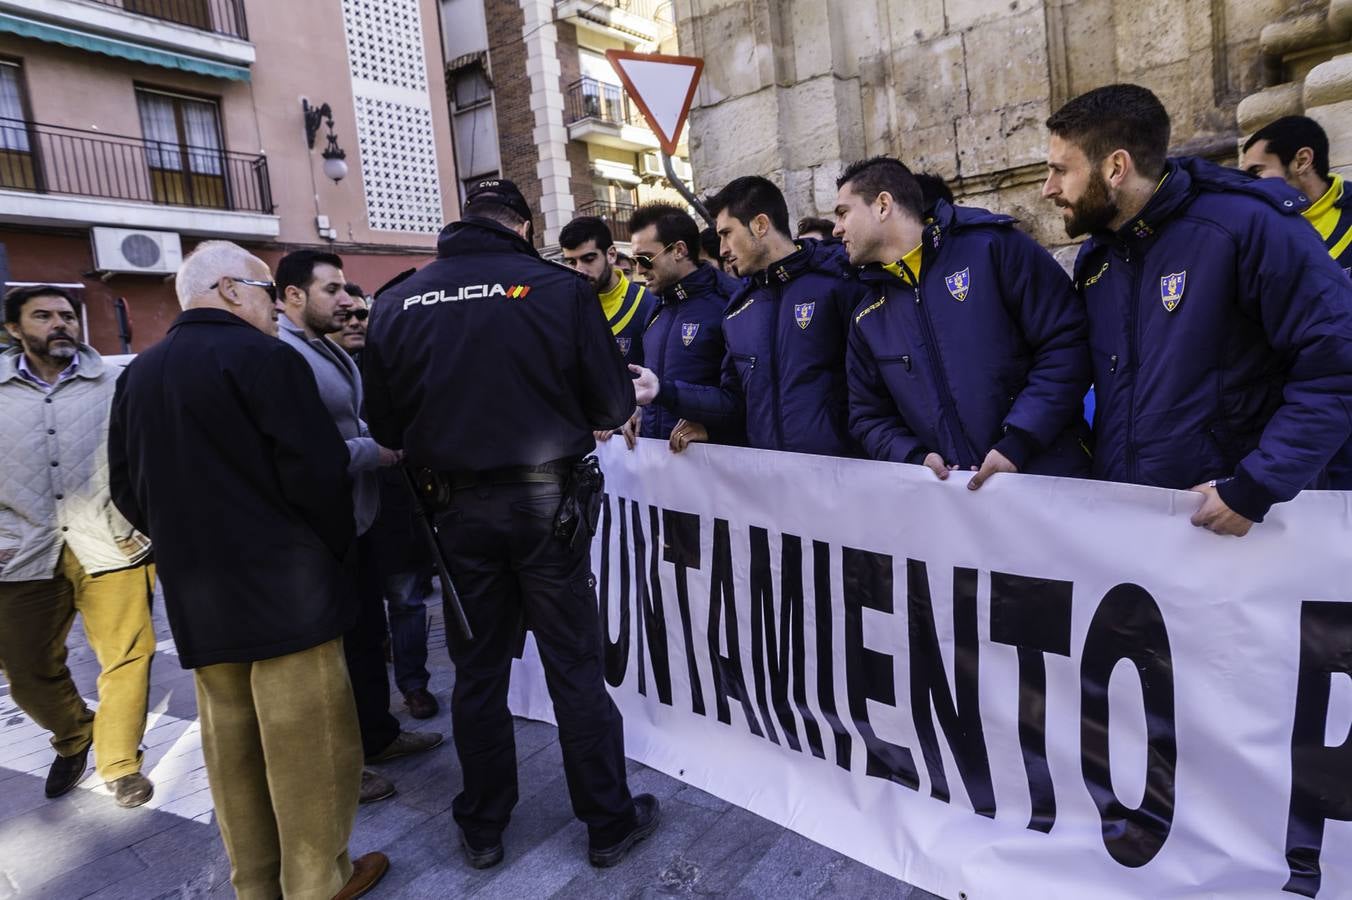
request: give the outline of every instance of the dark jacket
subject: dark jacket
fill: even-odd
[[[585,278],[568,268],[542,260],[531,245],[491,219],[469,218],[447,226],[440,236],[437,259],[406,279],[386,288],[374,301],[363,358],[368,423],[373,435],[384,447],[403,448],[412,464],[449,472],[483,471],[583,456],[595,447],[592,431],[619,428],[636,409],[634,389],[595,294]]]
[[[662,293],[660,302],[643,335],[643,355],[647,365],[664,381],[669,379],[691,384],[719,386],[725,350],[722,327],[731,297],[740,289],[740,283],[711,265],[705,264]],[[656,403],[644,411],[641,436],[667,440],[680,417]],[[713,437],[726,441],[732,436],[716,433]]]
[[[616,313],[607,323],[615,337],[615,341],[620,352],[624,369],[628,372],[628,365],[645,365],[643,336],[647,325],[659,304],[658,297],[644,285],[629,279],[625,295]]]
[[[1164,181],[1139,216],[1116,233],[1096,235],[1083,245],[1076,264],[1076,282],[1087,306],[1096,388],[1096,475],[1106,479],[1185,489],[1214,478],[1228,507],[1258,522],[1271,506],[1317,484],[1326,465],[1352,432],[1352,282],[1331,259],[1314,230],[1301,218],[1302,198],[1279,179],[1259,179],[1194,158],[1170,159]]]
[[[871,458],[920,464],[930,451],[961,467],[979,466],[990,449],[998,449],[1023,472],[1053,475],[1089,475],[1088,432],[1081,417],[1083,397],[1092,379],[1084,307],[1060,265],[1036,242],[1013,227],[1015,219],[972,207],[954,207],[940,200],[923,234],[919,285],[906,268],[900,278],[876,264],[865,267],[858,277],[870,290],[870,300],[856,312],[849,342],[850,429]]]
[[[848,429],[848,401],[845,370],[847,330],[855,307],[868,293],[852,276],[842,247],[811,240],[799,244],[799,250],[752,277],[734,298],[722,328],[727,348],[719,387],[663,380],[656,403],[677,415],[716,429],[744,427],[749,447],[840,456],[859,456],[859,450]]]
[[[344,634],[357,620],[351,573],[344,565],[356,538],[346,446],[320,398],[312,371],[296,351],[224,310],[196,309],[182,313],[162,341],[137,357],[118,380],[110,422],[109,455],[112,497],[119,510],[152,541],[171,628],[181,663],[186,668],[269,659],[307,649]]]

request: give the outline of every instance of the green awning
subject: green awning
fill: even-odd
[[[56,25],[39,22],[0,12],[0,32],[62,45],[119,58],[213,77],[244,81],[250,81],[250,68],[138,44],[111,37],[89,33]]]

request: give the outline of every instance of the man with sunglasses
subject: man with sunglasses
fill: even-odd
[[[384,651],[386,623],[377,544],[370,533],[379,508],[380,482],[378,470],[399,464],[403,454],[378,445],[360,415],[365,399],[358,365],[329,337],[342,331],[354,308],[354,299],[347,291],[340,256],[307,248],[283,256],[277,267],[278,298],[283,310],[277,335],[302,355],[314,374],[321,396],[348,448],[357,534],[357,590],[360,615],[356,626],[345,636],[344,648],[356,702],[366,762],[377,763],[429,750],[443,743],[441,733],[405,732],[390,711],[390,686]],[[362,798],[365,803],[390,796],[395,788],[386,778],[368,770],[362,774]]]
[[[138,356],[118,380],[110,417],[108,453],[111,499],[132,524],[155,541],[156,563],[179,663],[194,673],[205,763],[217,821],[231,864],[231,884],[239,897],[357,897],[369,890],[387,871],[389,859],[376,852],[352,861],[347,848],[355,821],[362,757],[356,714],[341,643],[357,618],[350,567],[355,531],[347,451],[303,358],[275,338],[278,316],[266,263],[234,244],[207,240],[183,261],[174,284],[183,310],[163,340]]]
[[[369,316],[369,305],[362,289],[359,285],[349,282],[343,287],[351,299],[352,307],[341,329],[333,338],[353,359],[360,366],[360,355],[365,346],[367,320]]]
[[[647,273],[649,290],[659,298],[659,305],[644,332],[643,358],[660,379],[717,387],[720,383],[722,363],[726,350],[722,328],[727,306],[741,284],[701,259],[700,231],[692,216],[672,203],[654,202],[638,208],[629,223],[637,269]],[[656,404],[643,413],[640,436],[668,441],[681,418]],[[712,439],[735,440],[735,429],[724,434],[715,433]]]

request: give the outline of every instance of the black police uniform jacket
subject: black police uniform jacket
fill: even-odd
[[[181,664],[186,668],[264,660],[298,652],[339,637],[357,622],[352,570],[343,563],[354,558],[355,527],[347,448],[321,398],[311,368],[295,350],[222,309],[191,309],[181,314],[163,340],[137,357],[118,380],[109,426],[110,487],[114,504],[137,529],[151,537],[170,625]]]
[[[1015,228],[1013,218],[971,207],[956,207],[940,200],[924,231],[919,281],[904,266],[902,278],[873,263],[858,274],[874,298],[855,313],[849,344],[850,423],[854,434],[871,458],[920,464],[929,452],[938,452],[949,465],[980,466],[989,450],[998,449],[1021,470],[1035,474],[1087,476],[1090,472],[1089,435],[1082,418],[1082,400],[1092,380],[1085,310],[1067,275],[1046,250]]]
[[[741,286],[737,280],[723,273],[711,264],[702,264],[678,283],[662,292],[659,305],[643,333],[643,358],[663,382],[669,380],[717,387],[720,383],[725,349],[722,326],[731,299]],[[656,403],[644,410],[641,436],[667,440],[680,417]],[[712,433],[712,437],[724,442],[734,439],[739,430]]]
[[[438,242],[438,259],[408,277],[383,288],[374,302],[363,359],[368,426],[381,445],[404,450],[410,463],[444,472],[479,472],[581,457],[595,448],[592,431],[619,428],[636,410],[634,388],[594,292],[586,278],[567,268],[541,259],[530,243],[494,221],[471,217],[444,227]]]

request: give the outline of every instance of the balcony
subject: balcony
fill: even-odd
[[[265,156],[150,141],[0,117],[0,222],[42,225],[109,225],[165,229],[195,234],[248,239],[274,237],[278,232]]]
[[[631,238],[628,224],[636,209],[635,205],[600,201],[593,201],[579,207],[576,211],[577,216],[591,216],[602,219],[608,226],[615,241],[627,243]]]
[[[655,44],[662,39],[664,30],[672,28],[670,17],[671,4],[662,0],[559,0],[556,11],[558,19],[630,44],[641,43]]]
[[[0,32],[62,45],[109,56],[230,79],[248,80],[256,54],[249,36],[243,0],[0,0]]]
[[[654,150],[659,147],[659,142],[620,86],[585,77],[569,86],[565,100],[565,118],[570,140],[578,140],[630,151]]]

